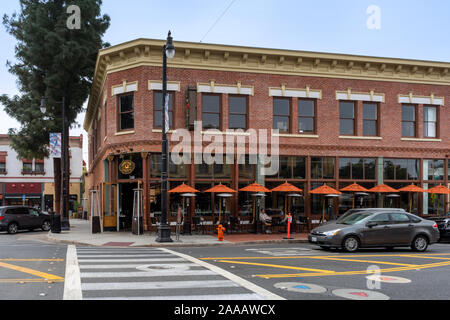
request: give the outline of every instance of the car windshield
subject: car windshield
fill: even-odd
[[[357,212],[361,212],[363,210],[352,209],[350,210],[345,213],[340,217],[338,218],[336,222],[338,223],[349,216],[349,215],[353,214]]]
[[[371,212],[354,212],[354,213],[344,216],[346,217],[342,217],[336,222],[339,224],[352,225],[356,224],[360,222],[366,218],[374,214]]]

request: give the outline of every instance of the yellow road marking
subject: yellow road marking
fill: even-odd
[[[403,255],[403,257],[419,258],[423,259],[427,259],[444,260],[450,260],[450,258],[438,257],[432,256],[428,256],[412,255]]]
[[[384,261],[366,260],[349,259],[331,258],[325,257],[327,258],[321,257],[323,258],[314,258],[317,259],[333,261],[355,262],[367,263],[376,264],[381,264],[394,265],[410,267],[415,267],[418,265],[400,263],[388,262]]]
[[[272,256],[262,257],[214,257],[202,258],[199,260],[258,260],[289,259],[309,259],[332,258],[360,258],[383,257],[408,257],[412,255],[398,254],[381,254],[379,255],[343,255],[321,256],[284,256],[276,257]],[[425,254],[423,255],[417,255],[417,257],[426,256],[432,256],[437,255],[441,256],[450,255],[450,254]],[[440,259],[446,259],[445,257]]]
[[[223,260],[218,261],[220,262],[234,264],[243,264],[248,265],[261,266],[277,268],[285,269],[300,270],[316,272],[325,273],[334,273],[334,271],[325,270],[319,269],[315,269],[298,267],[290,266],[277,265],[269,264],[254,263],[248,262],[239,261]]]
[[[0,261],[7,262],[62,262],[65,260],[63,259],[0,259]]]
[[[0,267],[2,267],[33,275],[46,279],[51,280],[63,280],[64,278],[57,276],[45,273],[35,270],[23,267],[13,265],[1,262],[0,263]]]
[[[304,277],[314,277],[321,276],[348,275],[371,274],[366,269],[361,271],[350,271],[330,273],[310,273],[288,274],[278,274],[256,275],[256,276],[267,279],[272,278],[281,278]],[[404,271],[433,268],[444,266],[449,266],[450,262],[442,262],[430,264],[420,265],[413,267],[403,267],[387,269],[382,269],[378,272],[384,273]]]
[[[50,281],[43,279],[0,279],[0,283],[47,283]],[[50,280],[53,282],[64,282],[64,279],[60,279],[62,280]]]

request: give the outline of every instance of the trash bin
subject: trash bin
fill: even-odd
[[[57,233],[57,234],[61,233],[61,215],[59,214],[54,214],[52,215],[51,224],[51,232],[53,233]]]

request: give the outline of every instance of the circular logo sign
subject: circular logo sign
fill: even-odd
[[[134,171],[135,167],[135,163],[131,160],[125,160],[119,165],[119,169],[121,173],[127,175],[131,174]]]
[[[316,285],[312,284],[300,283],[290,282],[286,282],[288,283],[279,283],[275,284],[276,288],[293,292],[304,293],[318,294],[327,292],[327,289],[323,287]]]

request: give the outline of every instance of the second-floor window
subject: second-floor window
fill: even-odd
[[[6,173],[6,161],[4,161],[0,160],[0,174]]]
[[[163,114],[164,110],[163,105],[163,97],[162,92],[154,92],[154,128],[162,128]],[[169,99],[168,114],[169,112],[169,126],[172,130],[173,128],[173,93],[168,93]]]
[[[274,98],[273,113],[273,129],[277,129],[281,132],[289,132],[290,130],[290,99],[282,98]]]
[[[316,115],[315,106],[315,100],[310,100],[298,99],[298,127],[299,133],[315,133],[315,113]]]
[[[436,138],[437,136],[437,108],[433,106],[424,106],[423,111],[423,117],[424,137],[429,138]]]
[[[413,105],[403,105],[402,108],[402,136],[405,137],[415,137],[416,135],[416,107]]]
[[[124,95],[119,98],[119,127],[120,131],[132,129],[134,129],[134,96],[135,95],[132,94],[128,95]]]
[[[220,118],[221,120],[220,113],[220,101],[221,95],[205,95],[205,93],[202,97],[202,120],[204,129],[220,129]]]
[[[248,110],[247,105],[247,97],[239,96],[229,96],[229,129],[240,129],[247,130],[247,114]]]
[[[32,169],[33,163],[32,165],[32,160],[23,159],[23,172],[26,173],[32,173],[33,171],[33,167]]]
[[[44,161],[42,160],[35,160],[35,172],[38,173],[44,173],[45,169],[44,168]]]
[[[355,135],[355,103],[353,102],[346,102],[342,101],[344,102],[340,102],[340,134],[343,135]]]
[[[368,103],[364,102],[363,105],[363,135],[366,136],[377,136],[379,135],[378,130],[378,105],[374,103]]]

